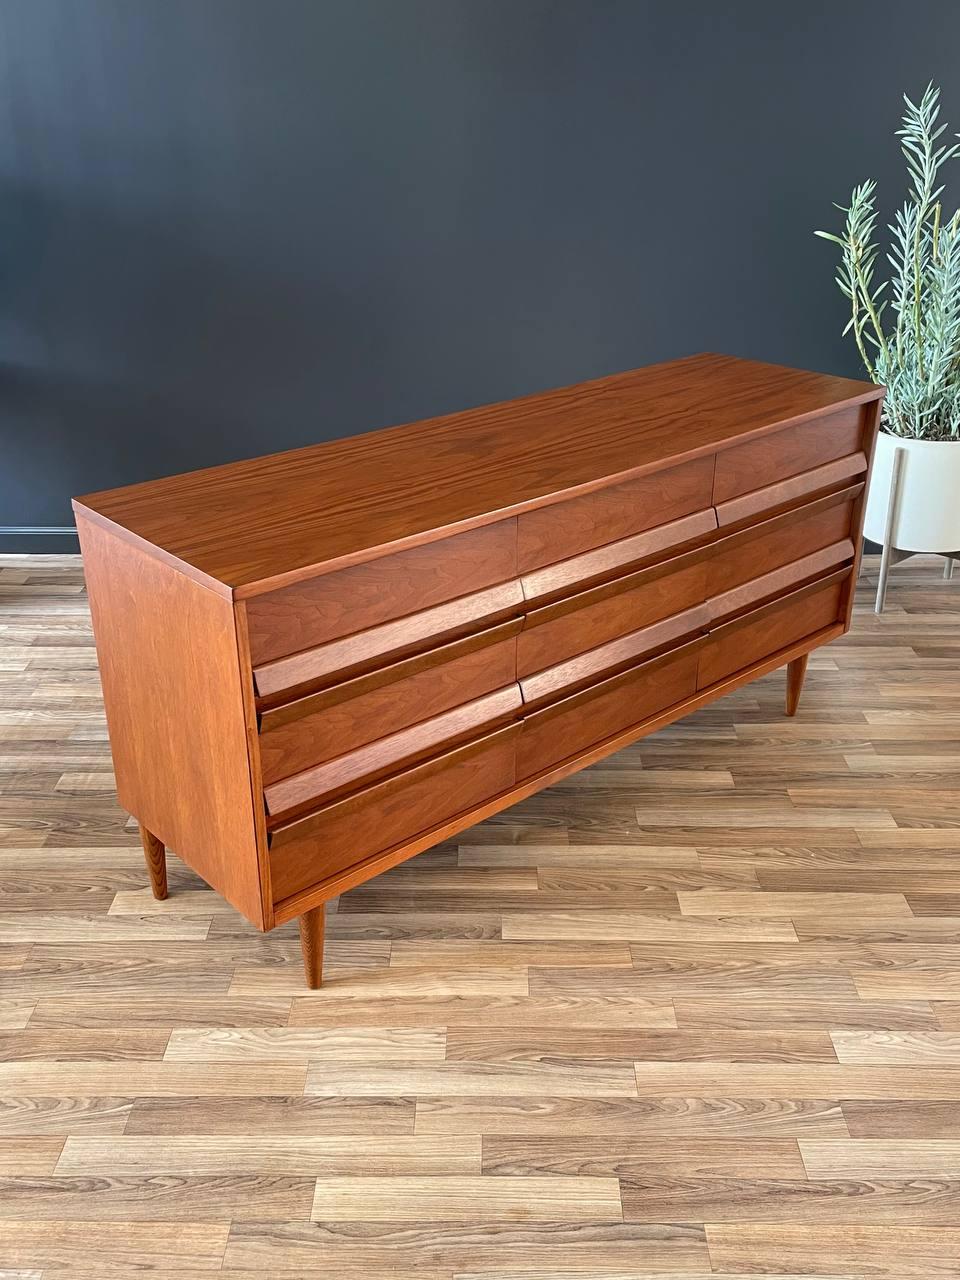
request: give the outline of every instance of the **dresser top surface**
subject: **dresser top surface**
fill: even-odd
[[[754,432],[837,408],[879,398],[884,391],[873,384],[714,354],[703,354],[491,405],[307,447],[92,494],[74,500],[77,514],[112,526],[181,565],[190,575],[225,593],[247,594],[305,576],[304,570],[352,563],[388,547],[411,545],[436,532],[465,528],[582,490],[608,478],[633,475],[725,447]]]

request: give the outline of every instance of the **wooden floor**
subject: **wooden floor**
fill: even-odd
[[[254,1277],[419,1280],[631,1280],[738,1275],[960,1277],[960,587],[940,581],[938,562],[911,562],[895,569],[885,616],[870,612],[876,565],[868,564],[853,633],[812,658],[798,718],[782,718],[782,671],[350,893],[330,908],[325,989],[304,990],[295,924],[261,937],[172,857],[169,901],[151,900],[134,826],[117,807],[80,569],[74,558],[4,558],[0,572],[0,1277]]]

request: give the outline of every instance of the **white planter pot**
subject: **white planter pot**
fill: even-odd
[[[899,489],[890,541],[892,546],[902,551],[946,553],[960,551],[960,441],[927,441],[900,438],[881,431],[878,438],[866,508],[864,530],[866,537],[877,543],[885,543],[894,459],[898,449],[904,450],[900,466]]]

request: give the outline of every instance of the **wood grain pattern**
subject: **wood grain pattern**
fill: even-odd
[[[808,662],[809,655],[805,654],[790,661],[787,667],[787,686],[785,702],[785,711],[788,716],[795,716],[798,708]]]
[[[696,641],[678,651],[642,664],[632,670],[604,681],[578,694],[574,694],[525,717],[520,731],[517,776],[525,778],[544,770],[596,742],[612,735],[695,693],[700,646]]]
[[[583,553],[603,544],[613,543],[704,510],[711,505],[715,464],[713,458],[708,456],[646,476],[604,488],[521,515],[518,520],[518,561],[520,574],[524,574]]]
[[[769,518],[759,520],[738,531],[719,538],[711,544],[704,560],[707,579],[707,593],[711,596],[720,595],[754,578],[788,565],[797,559],[850,537],[854,527],[854,507],[864,488],[863,483],[847,487]]]
[[[782,598],[806,582],[830,573],[843,565],[852,565],[855,551],[854,543],[847,537],[808,555],[799,558],[787,565],[756,577],[726,592],[710,598],[708,605],[711,625],[720,624],[737,614],[758,606],[767,601]]]
[[[168,892],[166,862],[166,851],[162,842],[140,823],[139,830],[152,893],[154,898],[161,901],[168,897]]]
[[[274,831],[271,840],[271,868],[274,893],[278,901],[405,838],[411,826],[427,828],[509,787],[516,779],[516,727],[508,727],[420,766],[340,800],[310,816]]]
[[[647,561],[654,563],[664,552],[672,558],[700,549],[718,527],[714,509],[710,508],[658,526],[639,534],[600,546],[596,549],[521,575],[521,582],[524,598],[528,602],[544,601],[579,589],[593,580],[614,578]]]
[[[803,637],[827,627],[838,620],[842,594],[842,582],[850,570],[839,570],[815,584],[805,587],[712,631],[701,655],[698,688],[705,688],[766,655],[775,653]]]
[[[807,423],[802,432],[772,432],[754,441],[738,444],[718,455],[713,492],[714,502],[719,505],[748,492],[766,487],[777,482],[861,451],[864,425],[861,407],[849,407],[826,415],[818,421]]]
[[[581,632],[582,647],[587,651],[528,675],[521,675],[520,682],[524,705],[533,708],[562,697],[564,693],[599,681],[607,674],[639,663],[660,651],[676,648],[693,637],[704,634],[709,621],[708,606],[697,605],[655,623],[593,647]],[[590,741],[598,741],[609,734],[595,732]],[[669,704],[660,702],[656,709]]]
[[[250,780],[238,642],[233,611],[227,602],[95,524],[81,519],[78,523],[86,582],[90,589],[118,796],[123,807],[253,923],[266,924],[260,887],[258,842]],[[137,603],[150,600],[150,610]]]
[[[554,604],[535,609],[525,616],[517,644],[517,670],[521,678],[557,664],[598,646],[700,604],[706,599],[706,564],[700,558],[678,557],[670,561],[593,589],[569,596]]]
[[[690,457],[706,455],[754,431],[766,435],[776,424],[814,419],[826,410],[878,399],[882,391],[869,384],[716,355],[702,355],[394,429],[79,498],[75,509],[114,523],[175,559],[210,586],[257,592],[302,580],[322,564],[328,569],[433,538],[438,532],[489,520],[490,512],[511,513],[596,485],[596,476],[638,475],[677,455],[677,430],[681,421],[685,451]],[[224,524],[225,509],[237,517]]]
[[[865,1224],[796,1223],[784,1221],[767,1225],[737,1224],[708,1224],[706,1231],[711,1260],[716,1269],[741,1274],[748,1270],[782,1274],[788,1270],[821,1277],[839,1271],[909,1280],[955,1280],[957,1273],[956,1259],[960,1252],[960,1228],[940,1226]]]
[[[748,492],[739,497],[717,503],[715,510],[719,528],[734,526],[754,516],[788,507],[798,502],[840,487],[848,487],[853,481],[862,482],[867,475],[869,467],[867,455],[859,451],[803,473]]]
[[[318,907],[303,913],[299,919],[299,927],[303,962],[306,981],[309,988],[316,989],[320,987],[322,980],[324,953],[324,907]]]
[[[346,678],[364,670],[449,641],[503,618],[520,613],[523,598],[520,583],[514,580],[406,616],[357,634],[259,665],[253,670],[257,694],[266,699],[297,696],[312,686]]]
[[[473,595],[517,577],[517,521],[507,520],[305,581],[250,600],[247,606],[251,656],[256,667],[283,656],[322,645],[380,627],[396,619],[426,610],[461,597]]]
[[[344,754],[517,681],[516,633],[521,625],[519,619],[465,640],[442,646],[416,658],[391,665],[375,673],[376,679],[359,677],[326,690],[262,712],[260,720],[259,743],[262,778],[266,785]]]
[[[812,656],[797,717],[782,719],[783,673],[772,674],[450,841],[327,906],[328,972],[321,992],[304,989],[295,923],[260,937],[178,859],[170,858],[170,899],[155,903],[146,885],[137,833],[104,784],[57,791],[63,774],[111,775],[77,561],[18,561],[16,589],[0,599],[0,658],[12,650],[19,663],[0,717],[0,885],[10,930],[0,978],[0,1268],[72,1275],[262,1275],[524,1280],[769,1274],[919,1280],[955,1273],[960,1005],[949,993],[960,952],[960,893],[950,891],[956,853],[958,596],[931,560],[902,565],[885,615],[871,614],[877,562],[868,559],[853,633]],[[582,1209],[584,1181],[603,1209]],[[155,922],[194,932],[152,933]]]
[[[502,724],[518,718],[522,706],[521,687],[515,683],[431,717],[424,719],[392,734],[378,737],[363,745],[265,787],[264,798],[268,814],[272,818],[305,806],[313,806],[318,799],[333,796],[449,748],[458,742],[481,735]]]

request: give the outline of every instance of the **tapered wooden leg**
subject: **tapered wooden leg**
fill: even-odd
[[[141,824],[139,829],[154,899],[162,900],[168,898],[168,890],[166,868],[166,853],[164,844],[154,835]]]
[[[316,989],[321,986],[322,980],[324,936],[324,907],[322,906],[306,912],[299,919],[300,937],[305,976],[309,988]]]
[[[805,676],[809,654],[804,654],[789,662],[787,668],[786,711],[787,716],[794,716],[797,711]]]

